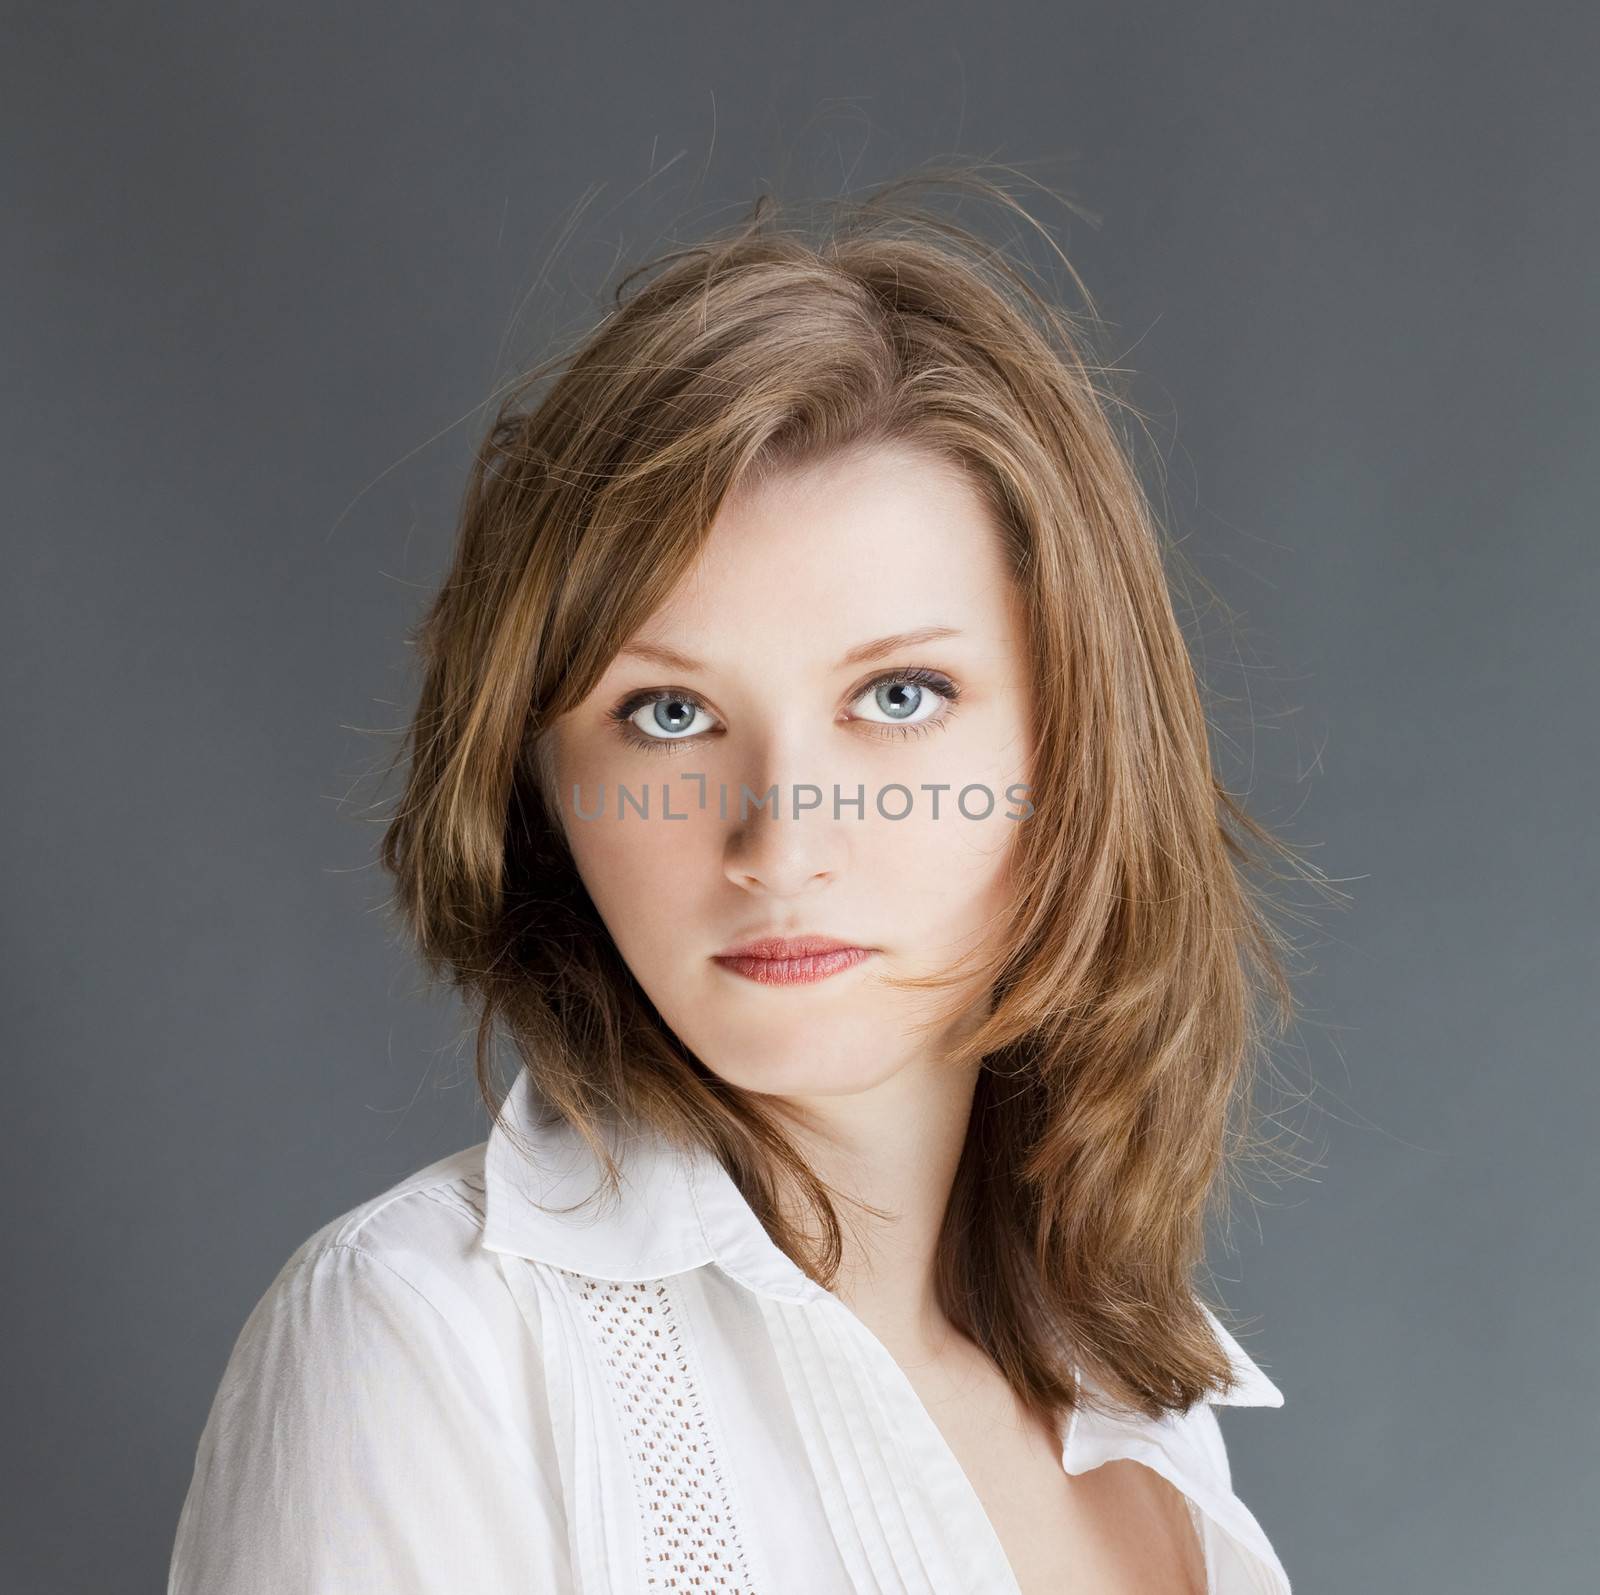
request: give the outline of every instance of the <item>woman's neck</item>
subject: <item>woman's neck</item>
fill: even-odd
[[[967,1134],[976,1083],[976,1071],[956,1071],[941,1061],[900,1068],[878,1085],[856,1094],[805,1098],[795,1114],[785,1113],[785,1126],[816,1175],[834,1191],[843,1234],[843,1256],[834,1292],[900,1361],[924,1359],[939,1352],[950,1328],[934,1285],[938,1238]],[[785,1201],[790,1217],[809,1218],[809,1208]],[[856,1206],[858,1200],[887,1213],[883,1219]]]

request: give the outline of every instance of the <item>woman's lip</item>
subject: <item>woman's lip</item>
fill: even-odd
[[[872,950],[859,947],[840,947],[828,951],[788,957],[763,957],[740,954],[716,955],[714,961],[721,967],[758,983],[780,985],[814,983],[854,967],[872,955]]]
[[[857,946],[839,938],[823,934],[804,934],[800,935],[760,935],[722,950],[717,956],[777,959],[787,959],[851,949]]]

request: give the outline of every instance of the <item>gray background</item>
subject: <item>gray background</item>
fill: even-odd
[[[242,1320],[292,1246],[331,1216],[482,1133],[453,1008],[428,993],[384,914],[374,770],[412,703],[407,628],[443,562],[480,399],[551,328],[571,327],[615,261],[759,191],[834,192],[953,150],[1049,169],[1094,222],[1034,199],[1097,297],[1152,420],[1170,525],[1236,615],[1201,614],[1193,631],[1227,722],[1226,775],[1355,898],[1308,935],[1301,1027],[1281,1051],[1290,1123],[1316,1174],[1264,1192],[1214,1266],[1287,1407],[1226,1417],[1238,1487],[1281,1551],[1298,1591],[1590,1591],[1596,1554],[1595,980],[1596,24],[1581,6],[1117,4],[1041,7],[204,4],[9,7],[4,89],[7,567],[3,586],[7,1341],[4,1585],[37,1591],[159,1588],[206,1408]]]

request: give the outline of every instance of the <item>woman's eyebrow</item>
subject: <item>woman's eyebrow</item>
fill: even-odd
[[[959,628],[942,625],[931,625],[905,632],[893,634],[861,644],[847,652],[834,668],[841,669],[901,651],[934,640],[961,635]]]
[[[959,628],[942,625],[931,625],[904,632],[895,633],[860,644],[850,649],[833,668],[839,670],[931,641],[961,635]],[[632,657],[680,672],[705,672],[708,666],[665,645],[640,642],[629,644],[620,651],[619,657]]]

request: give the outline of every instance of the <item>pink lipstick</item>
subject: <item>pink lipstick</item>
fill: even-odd
[[[715,962],[731,972],[760,983],[780,985],[814,983],[853,967],[871,956],[874,950],[826,936],[807,935],[790,937],[774,936],[759,937],[729,948],[714,956]]]

